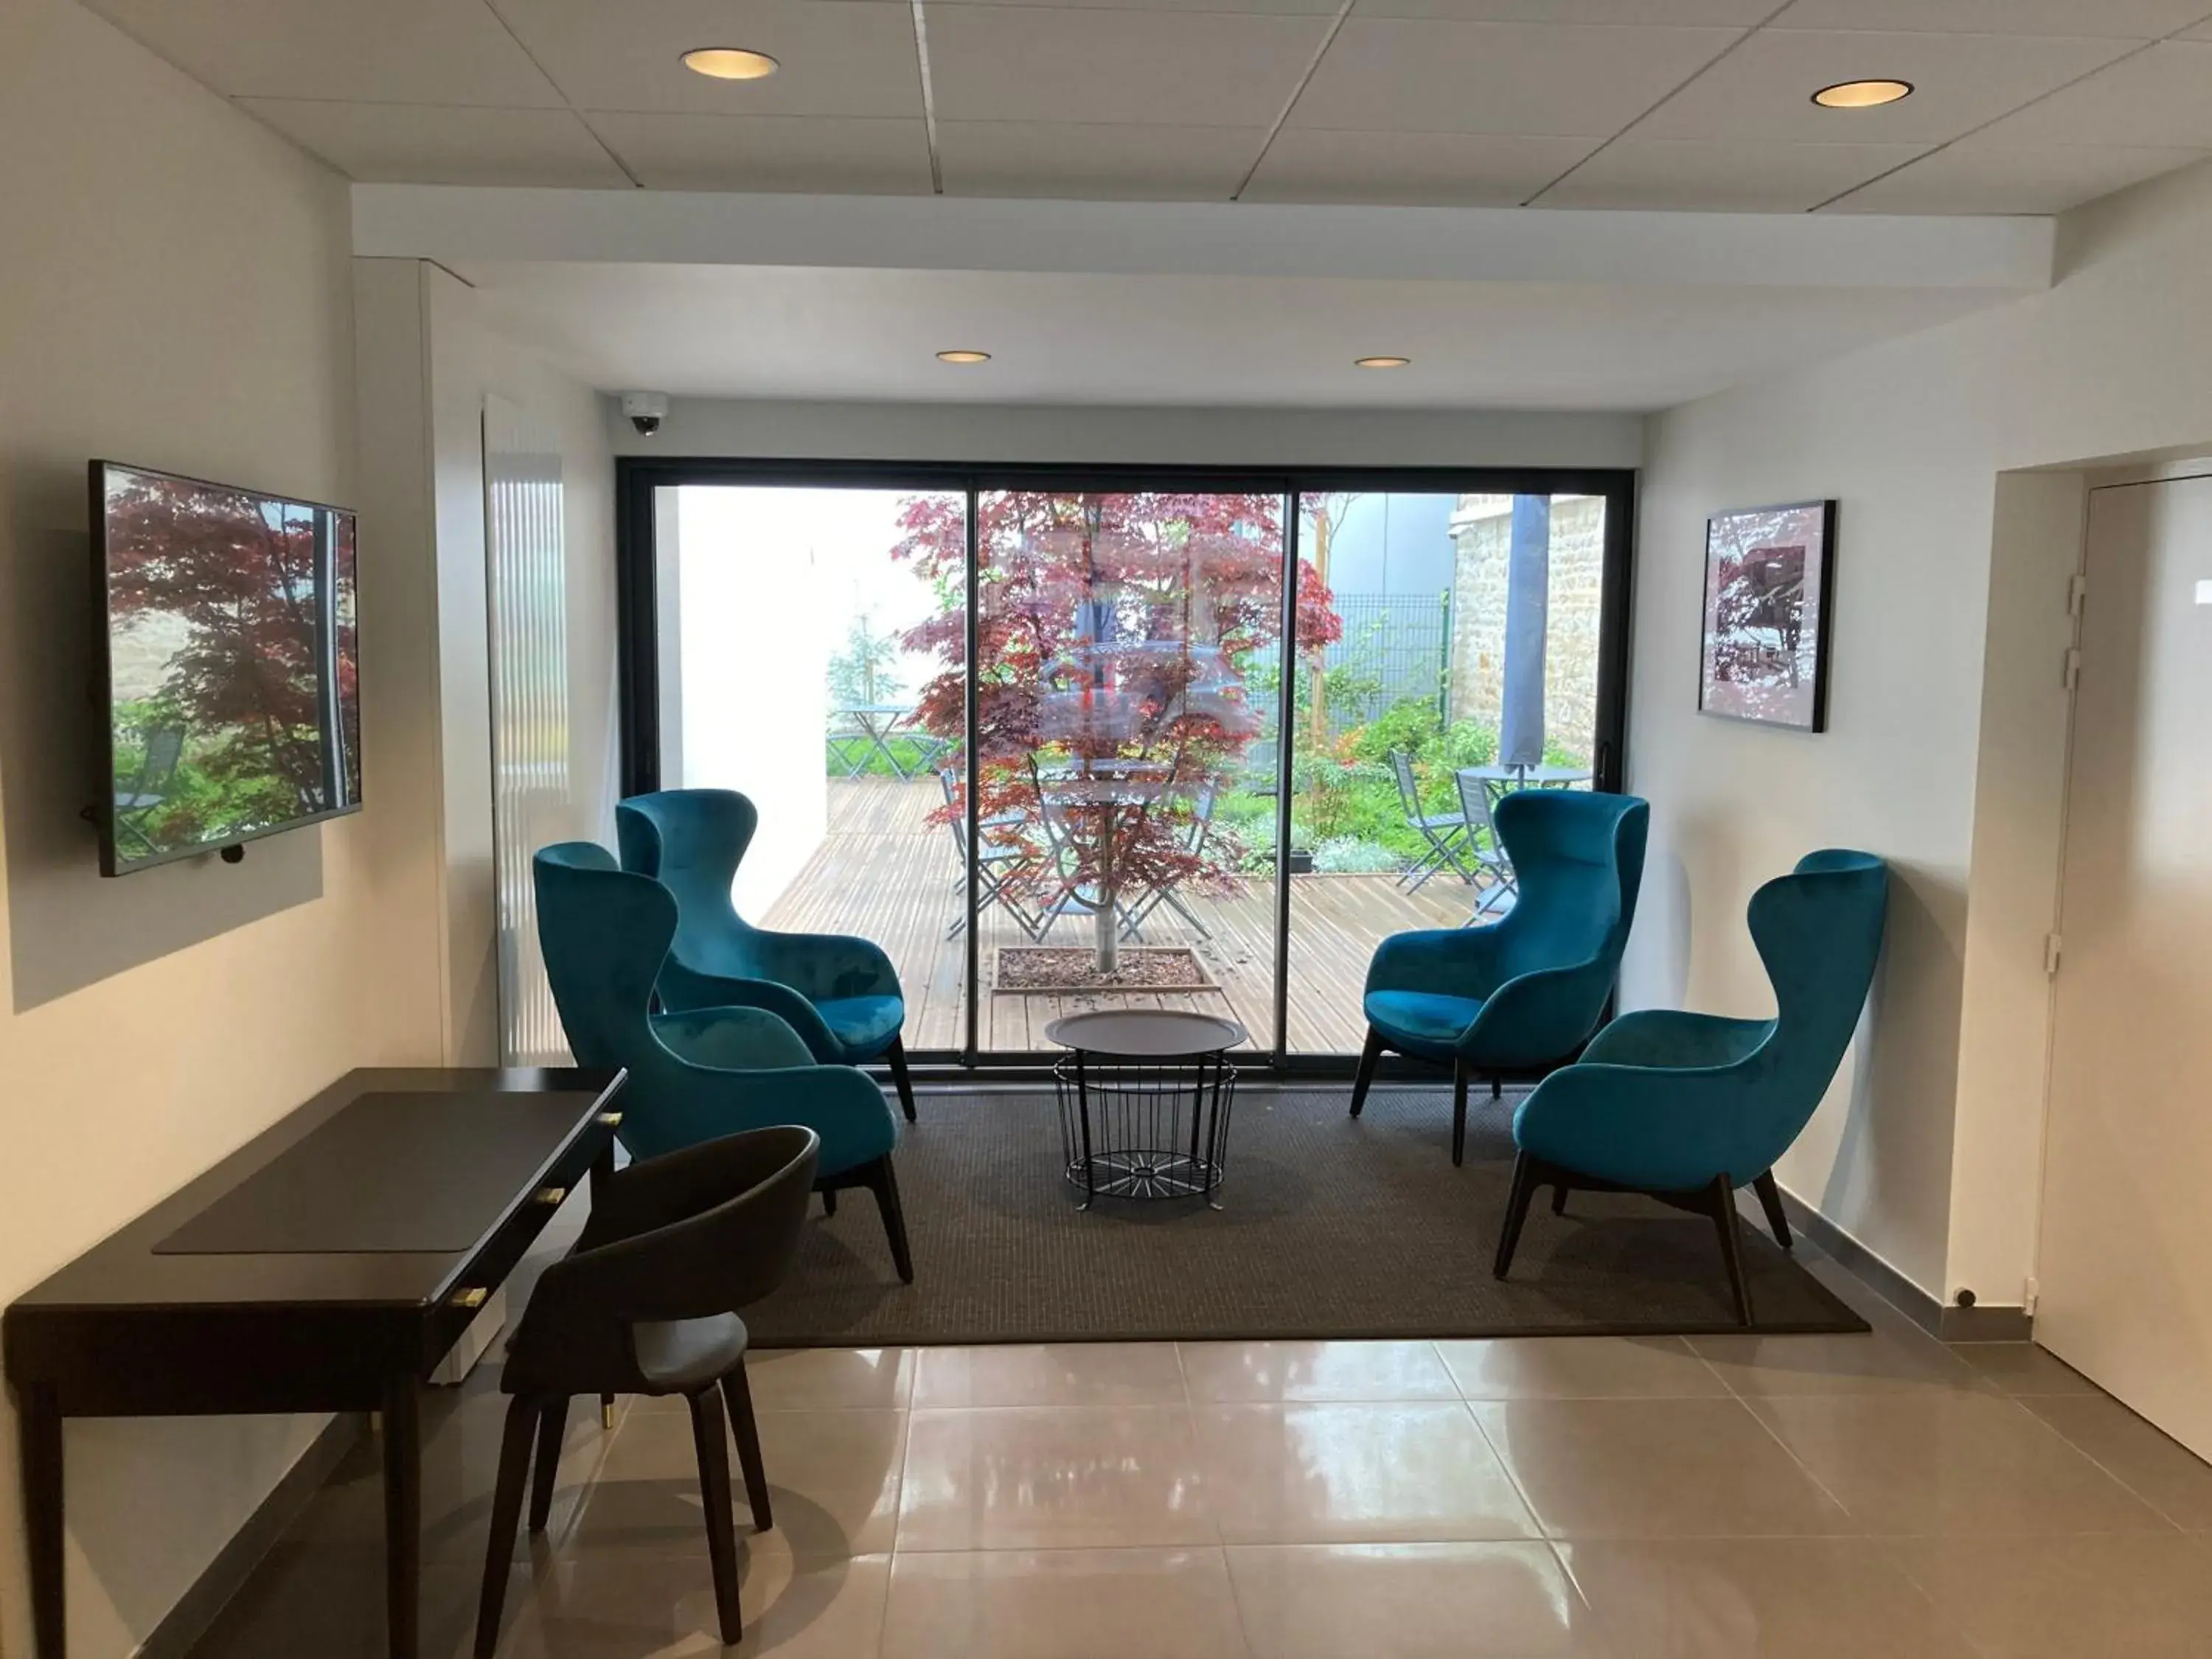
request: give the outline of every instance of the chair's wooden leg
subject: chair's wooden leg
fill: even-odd
[[[1753,1309],[1743,1254],[1739,1218],[1733,1200],[1733,1190],[1726,1175],[1717,1176],[1708,1190],[1709,1204],[1718,1234],[1739,1321],[1745,1328],[1753,1324]]]
[[[1532,1157],[1524,1152],[1517,1153],[1493,1269],[1494,1277],[1502,1280],[1507,1276],[1533,1199],[1540,1182],[1540,1167]]]
[[[876,1198],[897,1273],[902,1283],[913,1284],[915,1276],[902,1205],[890,1159],[888,1155],[865,1167],[866,1182]]]
[[[735,1645],[742,1639],[736,1545],[724,1417],[718,1392],[710,1388],[687,1397],[693,1427],[710,1559],[721,1638],[725,1644]]]
[[[1552,1212],[1555,1217],[1565,1215],[1570,1188],[1567,1182],[1562,1181],[1554,1184],[1552,1202]]]
[[[532,1447],[546,1402],[518,1395],[510,1401],[502,1439],[480,1597],[474,1652],[477,1659],[492,1659],[497,1646],[515,1536],[531,1468]]]
[[[1378,1031],[1370,1027],[1359,1062],[1351,1100],[1350,1115],[1356,1118],[1360,1115],[1378,1063],[1384,1049],[1383,1039]]]
[[[917,1121],[915,1099],[902,1038],[895,1035],[885,1054],[905,1118],[910,1123]]]
[[[833,1217],[837,1213],[838,1193],[835,1188],[823,1190],[822,1194],[825,1216]]]
[[[1778,1245],[1786,1252],[1792,1251],[1793,1243],[1790,1229],[1777,1183],[1770,1169],[1754,1179],[1753,1185]]]
[[[746,1370],[741,1359],[738,1367],[722,1379],[720,1386],[738,1448],[740,1465],[756,1529],[764,1533],[773,1527],[769,1493]]]
[[[1454,1065],[1454,1112],[1452,1141],[1452,1162],[1456,1168],[1463,1165],[1469,1079],[1468,1066],[1464,1060],[1455,1060]]]
[[[601,1425],[603,1431],[611,1431],[616,1425],[616,1396],[610,1392],[599,1395]]]
[[[538,1427],[537,1451],[528,1516],[528,1530],[533,1534],[542,1533],[548,1524],[569,1405],[568,1397],[563,1396],[543,1403]]]

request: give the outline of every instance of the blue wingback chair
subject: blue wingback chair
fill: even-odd
[[[622,867],[659,880],[677,898],[676,939],[657,987],[665,1008],[746,1005],[775,1012],[798,1033],[819,1063],[860,1066],[882,1058],[890,1067],[907,1121],[915,1121],[915,1103],[901,1036],[904,1010],[899,980],[886,954],[872,941],[854,936],[775,932],[753,927],[736,913],[731,884],[757,830],[759,812],[748,797],[735,791],[684,788],[634,796],[616,807]]]
[[[1358,1116],[1382,1054],[1390,1050],[1450,1066],[1454,1075],[1453,1163],[1463,1163],[1468,1079],[1486,1074],[1497,1097],[1502,1074],[1547,1066],[1572,1057],[1602,1020],[1633,915],[1644,856],[1649,815],[1648,803],[1630,795],[1529,789],[1507,795],[1494,809],[1493,823],[1517,876],[1519,897],[1502,921],[1483,927],[1413,931],[1387,937],[1372,956],[1363,1005],[1370,1028],[1353,1090],[1351,1114]]]
[[[1556,1213],[1571,1188],[1641,1191],[1713,1216],[1741,1320],[1748,1326],[1753,1313],[1732,1193],[1753,1185],[1784,1249],[1790,1238],[1771,1167],[1796,1139],[1822,1099],[1854,1032],[1876,967],[1885,920],[1888,877],[1885,862],[1868,853],[1837,849],[1814,852],[1753,895],[1747,925],[1774,987],[1776,1018],[1747,1020],[1662,1009],[1632,1012],[1612,1022],[1590,1043],[1578,1063],[1548,1076],[1517,1109],[1513,1125],[1518,1155],[1494,1271],[1505,1277],[1534,1192],[1553,1186]]]
[[[841,1188],[865,1185],[875,1194],[900,1279],[911,1284],[913,1271],[890,1155],[899,1136],[898,1124],[880,1089],[863,1073],[848,1066],[819,1065],[792,1028],[771,1011],[749,1006],[711,1006],[653,1014],[650,1002],[678,925],[678,902],[659,882],[621,870],[611,853],[592,842],[567,842],[540,849],[532,860],[540,941],[550,988],[573,1052],[580,1065],[628,1069],[619,1137],[633,1156],[645,1159],[742,1131],[786,1124],[805,1125],[820,1138],[815,1186],[830,1200]]]

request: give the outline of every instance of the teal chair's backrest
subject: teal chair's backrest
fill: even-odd
[[[1748,927],[1775,989],[1778,1013],[1772,1033],[1756,1056],[1763,1079],[1753,1097],[1774,1148],[1761,1154],[1770,1164],[1796,1137],[1817,1109],[1852,1038],[1872,984],[1883,938],[1888,886],[1887,866],[1876,855],[1847,849],[1826,849],[1807,854],[1790,874],[1769,880],[1754,893],[1748,907]]]
[[[661,1050],[648,1023],[652,991],[677,926],[677,902],[656,880],[622,871],[612,854],[595,843],[577,842],[551,845],[536,853],[533,866],[539,940],[551,991],[575,1059],[583,1066],[636,1066]]]
[[[1530,789],[1508,794],[1492,809],[1492,821],[1516,874],[1518,892],[1512,908],[1498,924],[1499,959],[1506,975],[1589,962],[1618,964],[1632,921],[1644,860],[1649,818],[1648,803],[1635,796],[1583,791]]]
[[[700,973],[734,978],[762,977],[751,939],[756,930],[736,912],[732,894],[733,880],[758,824],[758,811],[747,795],[729,790],[681,789],[637,795],[618,803],[615,812],[623,869],[661,883],[674,897],[677,919],[672,952],[677,963]]]

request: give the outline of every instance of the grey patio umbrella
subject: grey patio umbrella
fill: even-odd
[[[1514,498],[1510,527],[1498,762],[1507,766],[1534,767],[1542,763],[1545,734],[1545,665],[1547,620],[1550,501],[1547,495],[1517,495]]]

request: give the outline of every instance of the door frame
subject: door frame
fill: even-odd
[[[1299,559],[1297,498],[1322,491],[1594,495],[1606,501],[1592,773],[1595,788],[1618,792],[1626,778],[1630,644],[1638,475],[1634,469],[1572,467],[1267,467],[624,455],[615,458],[616,567],[620,793],[624,797],[659,788],[661,751],[656,506],[659,489],[710,484],[959,491],[967,496],[966,620],[969,662],[976,647],[976,498],[986,491],[1008,488],[1074,492],[1159,489],[1282,496],[1285,623],[1293,617]],[[965,927],[966,1031],[962,1048],[913,1050],[916,1072],[1030,1082],[1048,1076],[1052,1055],[1043,1051],[983,1052],[977,1044],[981,965],[977,927]],[[1272,1045],[1237,1059],[1239,1071],[1331,1080],[1352,1076],[1356,1054],[1291,1054],[1283,1047],[1289,968],[1290,884],[1278,873]],[[969,791],[967,901],[971,919],[980,896],[975,794]],[[1291,775],[1284,755],[1295,733],[1285,710],[1295,695],[1295,675],[1283,673],[1277,735],[1279,776]],[[1279,872],[1289,836],[1290,799],[1280,793],[1276,829]],[[1384,1062],[1384,1075],[1429,1078],[1430,1070],[1393,1057]],[[975,752],[975,702],[972,674],[968,681],[966,753]]]

